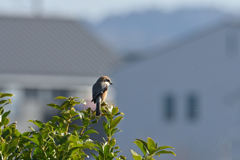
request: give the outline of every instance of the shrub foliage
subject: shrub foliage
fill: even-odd
[[[9,124],[11,119],[7,118],[11,111],[4,111],[4,107],[9,104],[12,104],[11,100],[7,98],[13,96],[13,94],[7,93],[0,93],[0,160],[13,160],[11,159],[20,160],[38,160],[36,159],[45,160],[83,160],[87,157],[86,150],[92,150],[97,152],[95,154],[91,153],[96,160],[110,160],[114,159],[119,160],[126,160],[125,156],[121,155],[119,157],[120,148],[116,144],[116,139],[112,137],[118,132],[121,131],[117,126],[123,118],[123,113],[118,111],[120,110],[112,104],[110,107],[105,103],[102,104],[102,117],[106,118],[102,125],[107,136],[107,140],[103,138],[103,142],[99,142],[91,140],[91,135],[98,132],[91,127],[91,124],[98,123],[100,117],[96,117],[96,113],[89,108],[79,111],[75,110],[74,106],[81,103],[86,104],[84,100],[77,97],[69,97],[69,98],[60,96],[55,98],[64,100],[61,106],[53,103],[47,105],[54,108],[60,112],[59,116],[53,116],[51,120],[45,123],[38,120],[28,120],[34,124],[39,128],[36,130],[30,126],[30,131],[22,133],[19,132],[16,127],[16,122]],[[142,155],[136,153],[135,151],[131,150],[132,155],[134,160],[153,160],[153,156],[159,156],[162,154],[171,154],[175,155],[174,151],[164,149],[174,148],[170,146],[159,146],[149,137],[146,142],[140,139],[136,139],[134,142],[140,149],[142,151]],[[81,120],[83,125],[78,125],[75,120]]]

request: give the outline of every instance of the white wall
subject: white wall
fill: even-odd
[[[151,137],[162,145],[169,145],[174,146],[177,157],[163,155],[162,159],[197,160],[207,159],[216,160],[232,157],[233,145],[232,141],[234,135],[239,132],[236,122],[239,122],[240,113],[239,102],[229,105],[227,99],[234,93],[240,90],[240,74],[239,76],[240,61],[239,54],[235,55],[228,55],[225,50],[227,28],[191,41],[185,45],[179,47],[150,60],[141,63],[122,71],[114,77],[117,95],[116,96],[117,104],[121,111],[125,113],[124,119],[119,126],[124,132],[117,134],[118,142],[125,155],[130,158],[131,154],[128,150],[132,148],[140,153],[140,152],[131,141],[137,138],[147,139],[147,137]],[[176,98],[176,117],[172,122],[168,122],[164,118],[162,98],[168,93],[172,93]],[[199,106],[197,112],[198,116],[193,123],[186,117],[186,98],[192,92],[198,94]]]

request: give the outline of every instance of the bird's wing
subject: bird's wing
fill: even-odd
[[[93,99],[91,100],[95,102],[96,98],[108,89],[108,86],[104,83],[97,83],[99,84],[95,83],[92,90],[93,90],[92,95]]]

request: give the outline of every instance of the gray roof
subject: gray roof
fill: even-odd
[[[190,33],[185,35],[185,36],[178,39],[174,39],[167,44],[168,45],[158,47],[158,46],[152,48],[148,48],[142,51],[141,54],[142,55],[148,53],[148,56],[146,57],[134,57],[135,59],[137,58],[141,59],[152,58],[156,58],[156,56],[158,56],[162,54],[167,53],[172,50],[180,47],[192,42],[209,35],[227,28],[240,28],[240,23],[239,19],[231,16],[227,16],[208,26],[203,27],[198,30],[199,31],[190,32]]]
[[[50,75],[65,75],[88,76],[96,76],[108,74],[118,61],[114,53],[93,36],[92,33],[77,21],[64,19],[44,18],[8,17],[0,17],[0,74],[27,74]]]

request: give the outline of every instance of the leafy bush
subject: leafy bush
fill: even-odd
[[[138,155],[135,151],[131,150],[132,155],[134,159],[135,160],[154,160],[153,157],[156,156],[160,156],[162,154],[172,154],[176,156],[176,154],[172,151],[168,151],[163,149],[171,148],[174,149],[173,147],[169,146],[162,146],[158,147],[158,144],[154,142],[154,140],[148,137],[148,138],[147,142],[144,141],[140,139],[136,139],[134,142],[141,150],[144,156],[142,157],[139,153]]]
[[[8,117],[11,111],[4,112],[4,107],[9,104],[12,104],[10,99],[6,99],[5,97],[10,97],[14,94],[4,93],[0,93],[0,159],[5,160],[17,159],[32,160],[39,159],[43,160],[47,159],[56,160],[77,160],[81,159],[84,160],[88,155],[84,152],[88,149],[97,151],[98,155],[91,153],[96,160],[110,160],[114,159],[119,160],[126,160],[125,156],[119,155],[117,154],[121,152],[116,144],[116,139],[112,137],[121,130],[117,126],[123,118],[123,113],[118,111],[120,110],[113,105],[109,106],[105,103],[102,104],[102,117],[106,117],[106,121],[103,121],[103,127],[107,137],[106,141],[103,137],[104,142],[99,142],[91,140],[90,135],[98,132],[91,127],[91,124],[98,123],[100,117],[96,117],[96,113],[89,108],[81,111],[76,111],[74,107],[77,104],[87,104],[84,100],[77,97],[68,97],[70,98],[59,96],[54,99],[61,99],[66,100],[60,105],[51,103],[47,105],[58,110],[61,116],[53,116],[51,120],[45,123],[38,120],[30,120],[28,121],[34,123],[39,129],[37,131],[31,127],[29,127],[31,131],[20,133],[16,128],[16,122],[9,124],[10,121]],[[141,149],[143,156],[131,150],[134,160],[153,160],[153,156],[164,154],[176,154],[172,151],[167,151],[163,149],[174,148],[170,146],[164,146],[158,147],[158,144],[154,142],[150,137],[146,142],[140,139],[137,139],[133,142]],[[76,124],[76,120],[82,120],[82,126]]]

